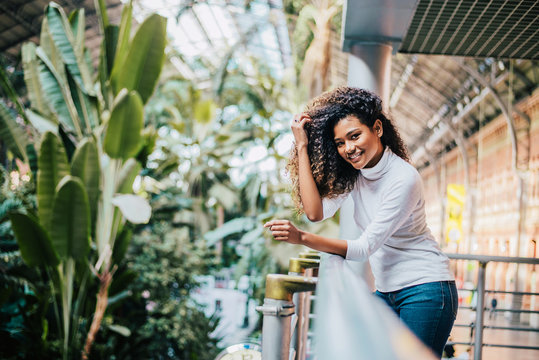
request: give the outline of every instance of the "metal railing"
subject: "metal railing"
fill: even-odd
[[[316,252],[310,251],[305,253],[301,253],[298,258],[290,258],[288,275],[271,274],[266,277],[266,290],[264,304],[256,309],[263,313],[262,345],[262,360],[305,360],[307,353],[307,340],[309,325],[309,319],[314,316],[310,312],[310,293],[316,289],[320,255]],[[475,322],[471,324],[455,324],[454,327],[472,327],[475,331],[473,342],[465,342],[451,341],[452,344],[474,346],[474,360],[482,360],[482,347],[498,347],[533,350],[539,350],[537,346],[483,343],[483,329],[539,332],[538,328],[515,326],[492,326],[484,324],[484,312],[491,309],[485,307],[485,293],[492,293],[523,295],[539,295],[539,293],[529,292],[485,290],[486,266],[489,262],[497,262],[538,265],[539,259],[533,258],[507,257],[455,254],[447,254],[451,260],[458,260],[477,261],[479,265],[477,276],[477,287],[473,289],[458,289],[477,292],[477,306],[459,306],[459,309],[468,309],[476,312]],[[518,309],[493,309],[498,312],[509,312],[539,314],[539,311]]]
[[[530,346],[505,344],[483,343],[484,329],[539,332],[538,328],[514,326],[485,326],[485,310],[489,310],[497,312],[507,312],[520,313],[539,314],[539,311],[518,309],[490,309],[485,306],[485,293],[499,293],[517,295],[539,295],[539,293],[530,292],[485,290],[486,272],[486,267],[489,262],[498,262],[535,265],[539,264],[539,259],[533,258],[491,256],[460,254],[446,254],[452,260],[460,260],[477,261],[479,265],[477,276],[477,287],[474,289],[458,289],[461,290],[476,291],[477,295],[476,306],[459,306],[459,309],[468,309],[476,312],[475,322],[471,324],[462,324],[456,323],[454,327],[471,327],[475,332],[473,342],[464,342],[452,341],[451,344],[473,346],[474,360],[482,360],[482,353],[483,347],[494,347],[520,349],[535,350],[539,350],[538,346]]]
[[[317,283],[317,277],[320,258],[319,254],[314,252],[300,253],[299,258],[290,258],[288,275],[276,274],[269,274],[266,278],[266,288],[264,304],[256,309],[263,314],[262,343],[262,360],[304,360],[306,356],[307,333],[309,328],[310,300],[310,293],[315,290]]]

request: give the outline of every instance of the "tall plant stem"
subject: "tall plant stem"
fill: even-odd
[[[73,343],[77,340],[79,332],[75,330],[79,329],[80,323],[80,317],[79,313],[82,306],[81,304],[86,294],[86,285],[89,275],[89,271],[86,267],[78,292],[77,297],[74,308],[73,315],[73,329],[72,333],[71,342]],[[76,325],[76,329],[75,328]]]
[[[53,303],[53,308],[57,325],[58,330],[61,331],[62,327],[61,326],[59,311],[59,306],[56,297],[54,285],[54,280],[50,271],[48,267],[45,267],[46,272],[48,277],[48,281],[51,291],[51,296]]]
[[[74,261],[70,256],[67,260],[59,265],[59,288],[61,293],[62,299],[63,327],[63,359],[68,359],[69,347],[70,324],[71,320],[71,309],[73,289],[74,267]]]
[[[98,217],[96,226],[97,230],[96,239],[99,258],[107,251],[107,245],[110,246],[112,235],[114,208],[112,201],[115,191],[118,173],[118,170],[120,161],[116,159],[110,159],[103,174],[102,181],[104,187],[98,213]],[[108,263],[107,259],[105,259],[104,264]],[[99,268],[95,270],[99,272]]]
[[[68,297],[67,296],[66,285],[65,266],[64,268],[65,263],[61,263],[58,270],[59,274],[59,287],[62,298],[63,337],[64,341],[63,344],[62,359],[67,360],[68,356],[68,350],[69,322]]]
[[[99,329],[107,306],[108,300],[108,292],[112,279],[112,273],[107,268],[103,274],[99,275],[100,283],[100,288],[97,297],[96,309],[86,340],[84,348],[82,352],[82,359],[87,360],[91,350],[92,345],[95,339],[95,337]]]

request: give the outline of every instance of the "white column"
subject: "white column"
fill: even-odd
[[[359,87],[373,91],[381,97],[384,105],[384,110],[388,109],[390,94],[390,90],[392,45],[385,43],[359,43],[351,46],[350,51],[348,65],[348,82],[349,86]]]

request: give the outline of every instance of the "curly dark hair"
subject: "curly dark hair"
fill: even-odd
[[[382,100],[375,94],[367,90],[350,87],[340,87],[314,98],[306,107],[304,112],[311,117],[312,122],[306,124],[305,128],[308,139],[308,152],[314,179],[321,197],[332,198],[344,193],[351,191],[358,176],[358,171],[341,157],[334,142],[334,126],[342,119],[351,115],[357,117],[361,122],[372,130],[376,120],[380,119],[383,130],[381,141],[383,146],[388,147],[397,155],[406,161],[409,161],[407,150],[397,130],[390,120],[382,111]],[[287,169],[292,180],[293,196],[296,204],[301,212],[301,200],[299,191],[298,168],[298,149],[294,146],[290,154]]]

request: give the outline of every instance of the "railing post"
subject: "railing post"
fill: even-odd
[[[293,294],[293,301],[296,306],[295,317],[292,318],[292,324],[296,318],[296,325],[291,342],[292,346],[295,351],[293,358],[295,360],[304,360],[306,356],[306,347],[307,335],[309,324],[310,302],[310,292],[302,292]],[[289,263],[289,275],[304,276],[310,277],[318,275],[314,274],[314,270],[318,270],[320,262],[318,254],[314,254],[318,256],[318,259],[304,257],[298,258],[290,258]],[[310,255],[315,253],[309,253]]]
[[[308,333],[310,320],[309,316],[311,312],[311,296],[312,292],[305,292],[303,298],[303,320],[301,326],[301,331],[298,333],[302,335],[298,340],[301,344],[298,355],[297,360],[306,360]],[[314,271],[319,269],[311,268],[306,270],[305,275],[308,276],[313,276]]]
[[[288,360],[289,356],[291,321],[290,316],[294,315],[294,304],[290,301],[265,298],[263,306],[256,309],[263,313],[262,342],[262,360]]]
[[[294,313],[295,307],[292,301],[292,294],[297,292],[314,291],[318,279],[299,276],[295,276],[276,274],[269,274],[266,278],[266,292],[263,306],[257,307],[257,310],[263,313],[262,346],[262,360],[289,360],[289,354],[291,331],[291,317]]]
[[[487,262],[481,262],[480,260],[479,264],[477,284],[477,292],[476,315],[476,329],[474,343],[474,360],[482,360],[483,329],[484,321],[485,294],[485,273]]]

